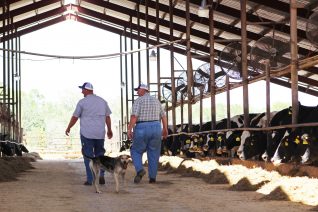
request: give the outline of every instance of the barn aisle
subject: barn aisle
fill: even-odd
[[[81,160],[44,160],[31,163],[36,168],[20,174],[17,181],[5,182],[0,183],[0,211],[20,212],[63,211],[177,211],[254,211],[273,211],[278,209],[281,211],[304,211],[309,210],[314,207],[286,201],[271,201],[261,200],[262,195],[255,192],[247,192],[229,191],[229,184],[208,184],[199,178],[191,177],[182,177],[178,174],[169,174],[165,171],[160,171],[157,184],[149,184],[147,178],[144,178],[141,183],[137,185],[133,183],[134,170],[132,165],[129,166],[126,178],[126,187],[120,186],[120,191],[117,195],[115,191],[115,184],[111,175],[106,174],[106,185],[101,186],[102,194],[96,194],[93,187],[82,185],[85,180],[84,166]]]

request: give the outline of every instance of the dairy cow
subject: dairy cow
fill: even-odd
[[[275,152],[275,153],[271,160],[275,164],[285,163],[293,161],[302,163],[303,164],[317,164],[318,158],[318,145],[317,141],[318,135],[318,131],[317,127],[302,127],[298,128],[290,133],[286,133],[285,137],[281,141]],[[299,114],[300,114],[298,120],[302,123],[309,123],[318,121],[318,107],[309,107],[300,105]]]
[[[227,154],[231,157],[235,157],[237,151],[241,143],[241,141],[242,131],[238,130],[234,130],[236,131],[229,131],[226,133],[225,144],[228,152]]]
[[[13,156],[14,154],[14,152],[12,148],[11,149],[11,144],[7,141],[0,141],[0,151],[2,155],[7,156]]]
[[[253,156],[254,152],[246,152],[254,149],[254,147],[251,147],[250,150],[248,146],[248,148],[244,147],[250,144],[246,144],[245,144],[247,140],[253,140],[256,138],[257,138],[261,137],[262,133],[261,135],[258,131],[253,132],[245,130],[242,133],[240,141],[241,141],[240,145],[237,151],[237,153],[238,157],[242,160],[245,160]],[[253,127],[257,127],[260,121],[265,115],[265,113],[262,113],[258,114],[249,120],[251,120],[249,126],[253,128]],[[255,144],[253,143],[255,142],[251,143],[251,144]],[[248,154],[248,158],[247,156]]]

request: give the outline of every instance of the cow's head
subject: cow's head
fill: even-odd
[[[309,164],[311,163],[310,158],[310,145],[311,145],[313,141],[313,137],[310,135],[306,133],[304,133],[301,137],[301,141],[299,145],[298,144],[297,152],[299,155],[301,159],[301,163],[304,164]]]
[[[239,157],[241,160],[245,160],[244,149],[244,144],[245,142],[251,135],[250,131],[246,131],[246,130],[242,132],[241,138],[241,142],[240,146],[237,151],[238,158]]]
[[[266,148],[266,137],[264,133],[259,131],[255,132],[253,132],[252,131],[251,136],[247,137],[245,141],[243,150],[245,158],[246,159],[248,159],[261,154],[264,153],[264,152]]]
[[[271,161],[275,164],[286,163],[291,161],[294,160],[296,153],[297,146],[300,142],[300,137],[294,134],[291,134],[291,135],[284,137],[281,141]]]
[[[226,151],[225,144],[225,133],[223,132],[218,132],[217,135],[216,144],[217,154],[223,154],[221,153]]]

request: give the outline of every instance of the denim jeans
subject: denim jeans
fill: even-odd
[[[160,155],[161,149],[161,142],[162,144],[161,138],[162,134],[160,121],[154,121],[152,122],[145,122],[137,123],[134,129],[133,136],[133,140],[131,150],[131,155],[135,169],[137,173],[143,169],[142,158],[143,153],[147,151],[148,165],[148,174],[149,178],[156,178],[157,174],[158,163]]]
[[[83,153],[89,157],[94,157],[101,156],[105,154],[104,143],[104,139],[91,139],[87,138],[82,135],[80,136],[81,140],[82,148]],[[93,179],[93,175],[91,171],[89,166],[89,162],[90,160],[84,157],[84,162],[86,170],[87,182],[92,183]],[[100,176],[104,176],[104,172],[102,169],[100,172]]]

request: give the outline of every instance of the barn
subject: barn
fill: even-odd
[[[165,110],[169,125],[169,136],[162,144],[162,157],[160,161],[162,170],[169,172],[198,174],[196,169],[191,167],[199,160],[202,164],[211,163],[208,167],[214,167],[210,174],[206,173],[202,178],[218,177],[215,170],[223,173],[231,173],[219,165],[242,165],[248,168],[256,167],[270,172],[276,171],[285,176],[317,178],[318,145],[317,140],[318,113],[317,102],[313,106],[303,105],[299,96],[303,94],[311,95],[315,99],[318,95],[318,2],[309,0],[106,0],[3,0],[0,4],[0,49],[1,53],[2,81],[0,96],[0,149],[2,158],[16,157],[28,152],[27,145],[22,141],[25,130],[22,118],[24,101],[22,97],[24,69],[23,60],[24,55],[64,60],[85,60],[118,57],[117,71],[110,74],[118,76],[119,109],[120,113],[116,127],[116,143],[108,148],[127,150],[131,147],[127,135],[131,107],[137,98],[134,89],[142,82],[150,87],[150,94],[158,99]],[[37,52],[25,51],[21,48],[24,36],[29,36],[33,33],[68,21],[79,23],[115,34],[118,39],[118,53],[85,56],[71,55],[58,55],[47,52]],[[290,89],[290,106],[277,111],[272,110],[271,98],[275,93],[272,86],[280,86]],[[264,111],[256,113],[250,109],[253,104],[250,87],[259,82],[264,82],[265,98]],[[234,114],[231,105],[234,89],[241,89],[242,112]],[[218,120],[217,95],[226,95],[225,109],[226,116]],[[296,198],[289,198],[289,200],[307,205],[318,205],[317,201],[303,201]],[[182,167],[174,167],[176,162],[170,160],[182,158]],[[203,110],[203,102],[208,104],[208,110]],[[198,112],[194,112],[194,107],[199,108]],[[89,37],[84,42],[91,42]],[[257,183],[265,184],[266,180]]]

